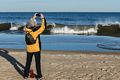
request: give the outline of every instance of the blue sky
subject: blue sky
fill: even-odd
[[[120,12],[120,0],[0,0],[0,12],[35,12],[33,11],[38,12]]]

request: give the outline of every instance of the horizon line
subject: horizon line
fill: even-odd
[[[107,13],[107,12],[111,12],[114,13],[115,12],[115,13],[120,13],[120,11],[73,11],[73,14],[74,12],[81,12],[81,13],[86,13],[89,12],[90,13],[90,12],[92,13],[92,12],[96,12],[96,13],[99,12],[99,13],[104,13],[104,12]],[[2,12],[37,12],[37,11],[0,11],[1,14]],[[42,11],[43,14],[44,12],[60,12],[61,14],[62,12],[72,12],[72,11]],[[38,11],[39,12],[39,11]]]

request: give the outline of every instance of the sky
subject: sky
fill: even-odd
[[[0,12],[120,12],[120,0],[0,0]]]

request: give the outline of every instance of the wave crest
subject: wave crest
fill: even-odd
[[[96,34],[97,33],[97,29],[95,28],[81,29],[83,30],[74,28],[70,28],[67,26],[65,26],[61,28],[57,27],[55,27],[51,29],[51,33],[56,34]]]

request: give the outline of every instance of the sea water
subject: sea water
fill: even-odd
[[[45,15],[47,22],[47,24],[52,24],[56,26],[55,28],[51,29],[51,32],[52,34],[43,35],[43,34],[39,37],[41,37],[42,47],[43,50],[57,50],[74,51],[99,51],[116,52],[120,52],[120,39],[119,37],[105,36],[99,36],[94,34],[98,32],[97,31],[96,25],[100,23],[103,24],[119,24],[120,20],[120,13],[107,13],[85,12],[47,12],[43,14]],[[2,12],[4,13],[0,13],[0,22],[3,23],[14,23],[18,25],[14,25],[16,28],[0,32],[0,48],[25,49],[26,47],[24,39],[24,32],[20,31],[17,30],[17,26],[18,27],[21,25],[25,25],[26,23],[34,13],[32,12]],[[38,18],[38,22],[40,22],[39,20]],[[62,28],[61,26],[62,24]],[[89,32],[89,36],[88,34]]]
[[[95,51],[104,52],[102,51],[109,52],[119,52],[120,50],[118,49],[119,50],[106,49],[100,48],[96,45],[106,43],[120,42],[120,39],[119,38],[104,36],[94,36],[90,35],[92,36],[80,35],[41,35],[40,38],[41,36],[42,48],[44,50],[57,50],[72,51]],[[2,38],[0,40],[0,48],[4,48],[17,49],[25,49],[26,47],[24,39],[24,35],[16,34],[9,34],[1,33],[0,36],[2,36]]]

